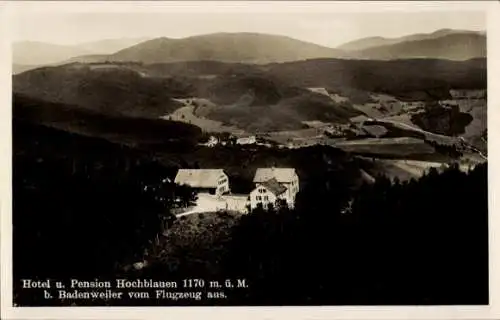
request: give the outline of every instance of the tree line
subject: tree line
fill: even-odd
[[[365,185],[354,193],[346,192],[338,185],[329,189],[324,187],[326,183],[335,183],[328,177],[299,194],[296,210],[257,211],[242,218],[234,232],[232,245],[227,257],[228,267],[226,271],[235,277],[246,278],[250,284],[250,290],[237,292],[233,297],[239,303],[248,304],[379,305],[488,304],[488,217],[487,194],[487,164],[481,164],[469,173],[461,172],[457,166],[452,166],[440,174],[434,168],[420,179],[406,182],[392,181],[380,176],[373,185]]]
[[[175,219],[173,209],[190,205],[196,200],[196,193],[189,187],[176,185],[170,178],[177,169],[167,168],[134,150],[98,139],[74,136],[51,129],[15,121],[14,129],[13,178],[13,265],[14,296],[17,304],[52,303],[44,299],[42,294],[20,289],[20,279],[53,279],[62,281],[72,278],[83,279],[114,279],[124,268],[138,261],[144,261],[148,249]]]
[[[227,289],[228,299],[214,302],[221,305],[425,305],[488,304],[488,235],[487,164],[481,164],[469,172],[462,172],[456,164],[440,172],[433,168],[421,178],[402,182],[378,176],[375,183],[352,189],[348,178],[337,172],[326,172],[314,177],[298,195],[294,210],[278,204],[267,209],[259,208],[235,221],[226,213],[214,214],[175,223],[170,234],[160,241],[156,250],[165,250],[157,257],[152,257],[152,267],[141,272],[140,276],[159,278],[167,276],[174,279],[197,277],[208,279],[245,279],[249,288]],[[185,227],[190,230],[187,239],[184,232]],[[209,305],[215,301],[198,302]]]
[[[58,303],[18,289],[18,280],[24,278],[88,278],[113,279],[119,276],[173,280],[197,277],[205,279],[245,279],[249,288],[227,291],[228,298],[215,303],[238,305],[266,305],[481,304],[488,303],[488,237],[487,164],[481,164],[467,174],[454,165],[440,173],[433,169],[421,178],[402,183],[378,176],[375,183],[353,187],[353,169],[344,163],[333,169],[313,159],[317,170],[311,171],[297,198],[295,209],[279,206],[240,217],[225,212],[205,214],[176,220],[171,211],[176,207],[190,205],[197,197],[191,189],[174,186],[171,178],[176,168],[166,167],[130,149],[95,139],[71,137],[47,128],[23,127],[18,122],[14,128],[13,207],[14,296],[18,304]],[[138,261],[147,261],[150,266],[138,271],[123,268]],[[152,304],[161,302],[150,300],[141,303]],[[317,154],[318,159],[324,159],[324,154]],[[80,301],[88,304],[104,302]]]

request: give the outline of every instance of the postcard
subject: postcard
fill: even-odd
[[[493,157],[496,125],[488,126],[497,117],[499,57],[494,39],[499,38],[498,2],[309,2],[202,1],[162,2],[10,1],[0,9],[2,16],[2,82],[4,146],[2,185],[2,319],[174,318],[183,317],[245,318],[492,319],[500,315],[494,305],[496,276],[494,198],[495,169],[489,171],[488,156]]]

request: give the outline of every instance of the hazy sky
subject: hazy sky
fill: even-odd
[[[25,13],[12,16],[13,41],[29,40],[63,44],[72,44],[109,38],[154,37],[168,37],[175,38],[219,32],[254,32],[284,35],[326,46],[334,47],[351,40],[371,36],[394,37],[415,33],[427,33],[443,28],[475,30],[486,30],[486,15],[482,12],[446,12],[421,12],[339,13],[190,13],[132,13],[128,12],[120,13]]]

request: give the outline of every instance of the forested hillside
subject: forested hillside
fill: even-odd
[[[353,194],[345,193],[332,177],[325,177],[332,189],[313,186],[301,193],[300,201],[295,212],[258,212],[242,218],[233,235],[233,245],[228,253],[229,267],[224,271],[236,277],[249,279],[250,290],[239,290],[233,298],[240,303],[252,304],[379,305],[421,305],[488,304],[488,226],[487,165],[483,164],[468,174],[459,171],[456,167],[439,174],[434,170],[417,181],[391,184],[387,179],[379,178],[375,184],[362,188]]]
[[[228,213],[208,213],[175,221],[169,213],[170,202],[158,201],[157,193],[145,192],[144,186],[161,185],[161,179],[175,175],[175,166],[165,166],[165,159],[158,159],[162,164],[153,162],[151,157],[101,140],[72,136],[63,132],[14,121],[14,249],[15,280],[26,276],[100,278],[121,276],[173,280],[180,280],[188,276],[210,279],[246,279],[249,288],[225,291],[227,298],[214,302],[221,305],[297,305],[448,304],[486,304],[488,300],[488,247],[487,164],[480,165],[468,174],[453,167],[440,174],[433,170],[421,179],[399,184],[378,176],[376,184],[353,185],[354,163],[321,168],[319,164],[329,158],[318,152],[315,162],[289,158],[306,171],[298,171],[301,176],[308,175],[298,196],[296,210],[278,208],[270,213],[257,211],[242,217]],[[123,266],[143,259],[149,263],[142,271],[123,273]],[[155,300],[143,300],[142,304],[187,304],[212,302]],[[16,291],[16,303],[45,304],[47,300],[34,301]],[[170,189],[168,185],[161,187],[162,195],[184,194],[188,202],[191,195]],[[88,306],[103,301],[81,301]],[[108,303],[130,303],[127,299]]]
[[[156,163],[147,154],[100,139],[79,136],[14,119],[13,128],[13,218],[14,285],[21,284],[20,279],[71,278],[91,279],[95,277],[114,278],[117,270],[123,266],[143,259],[143,251],[173,217],[170,213],[174,196],[185,194],[185,190],[162,184],[162,180],[176,173],[174,168],[170,169]],[[43,295],[33,295],[28,291],[19,291],[15,288],[16,303],[21,304],[41,303],[30,299],[43,299]],[[163,200],[156,191],[146,191],[145,187],[161,186]]]

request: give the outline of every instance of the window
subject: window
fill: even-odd
[[[268,201],[269,199],[269,197],[268,196],[264,196],[264,201]]]
[[[256,200],[259,201],[263,200],[262,199],[262,197],[260,196],[256,196]]]
[[[260,193],[265,193],[266,191],[266,190],[262,188],[257,191]]]

